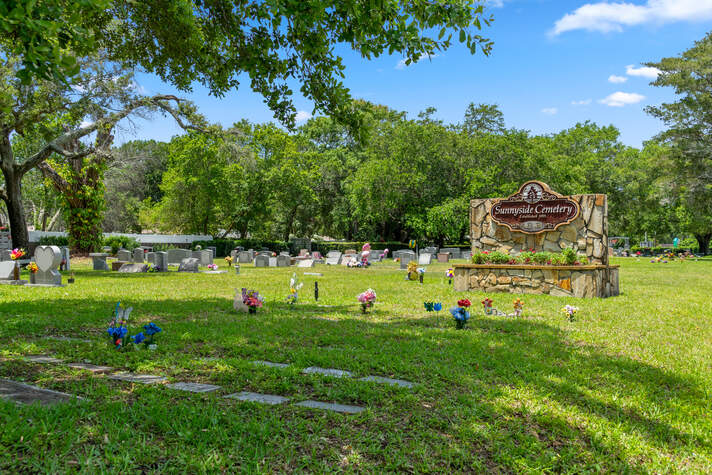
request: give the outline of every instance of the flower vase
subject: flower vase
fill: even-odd
[[[17,281],[20,280],[20,270],[19,263],[15,262],[15,265],[13,269],[13,280]]]
[[[466,321],[462,320],[456,320],[456,329],[464,329],[465,327]]]
[[[238,265],[236,265],[234,266],[236,275],[239,275],[240,273],[240,266]]]
[[[248,313],[253,314],[255,314],[257,311],[256,307],[250,306],[248,308]]]
[[[362,313],[364,314],[368,313],[368,309],[370,305],[367,303],[362,303],[361,306]]]
[[[35,284],[36,282],[36,274],[33,272],[31,272],[30,275],[30,284]]]

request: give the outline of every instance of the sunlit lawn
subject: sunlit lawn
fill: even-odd
[[[362,270],[319,266],[306,272],[323,272],[323,277],[306,276],[297,306],[285,304],[290,274],[306,270],[242,267],[242,274],[124,274],[91,271],[89,262],[74,262],[77,283],[58,289],[0,286],[0,376],[82,396],[83,401],[51,407],[19,406],[0,400],[0,473],[95,472],[322,472],[326,471],[499,472],[712,472],[712,261],[661,264],[621,259],[621,297],[600,300],[582,300],[524,295],[524,318],[484,317],[478,304],[485,294],[468,294],[474,305],[468,329],[457,332],[449,312],[425,313],[423,300],[442,301],[446,310],[465,294],[454,293],[444,277],[447,264],[429,265],[424,284],[404,281],[404,273],[391,261]],[[133,385],[61,366],[29,363],[20,358],[28,354],[49,354],[68,361],[88,361],[124,370],[168,376],[170,381],[208,382],[223,387],[219,392],[197,395],[155,386]],[[109,347],[104,328],[118,300],[134,307],[134,323],[157,322],[163,329],[157,351],[117,352]],[[337,414],[290,405],[265,406],[222,398],[240,390],[363,406],[368,410],[358,415]],[[255,288],[267,297],[266,307],[253,316],[232,311],[232,298],[239,287]],[[367,375],[389,376],[418,383],[413,390],[357,381]],[[338,379],[300,373],[308,365],[354,371],[356,378]],[[379,298],[372,315],[361,315],[355,296],[369,287],[375,288]],[[512,295],[494,294],[494,306],[511,313]],[[567,303],[580,306],[576,321],[567,322],[560,308]],[[287,370],[253,366],[252,359],[292,364]],[[47,334],[89,339],[91,343],[48,340]],[[314,279],[319,281],[320,299],[314,302]]]

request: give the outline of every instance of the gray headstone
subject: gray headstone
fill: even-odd
[[[257,255],[254,260],[254,263],[255,267],[268,267],[269,265],[269,257],[265,255]]]
[[[238,259],[239,263],[248,263],[252,262],[253,258],[252,257],[252,253],[249,251],[240,251],[238,254]]]
[[[38,246],[35,250],[34,260],[38,267],[38,270],[35,274],[35,284],[55,286],[61,286],[62,277],[58,270],[60,264],[62,259],[59,247],[55,246]]]
[[[0,280],[12,280],[14,276],[14,269],[17,264],[13,261],[0,261]]]
[[[176,383],[167,385],[167,387],[172,389],[190,392],[199,393],[203,393],[215,391],[220,389],[222,387],[214,385],[197,383],[187,382],[180,382]]]
[[[155,263],[154,265],[158,268],[160,272],[166,272],[168,269],[168,262],[167,253],[162,251],[154,252],[155,258]]]
[[[357,379],[360,381],[381,383],[396,386],[411,388],[415,385],[410,382],[404,380],[394,379],[378,376],[368,376],[366,377]]]
[[[116,256],[118,261],[123,262],[131,262],[132,260],[132,254],[128,250],[120,249],[119,251],[118,249]]]
[[[127,373],[118,373],[107,376],[109,379],[135,383],[146,384],[160,383],[167,381],[167,378],[161,376],[151,375],[147,375]]]
[[[277,363],[266,361],[258,360],[256,361],[252,361],[252,364],[263,366],[281,368],[285,368],[289,366],[288,364],[281,363]]]
[[[114,371],[114,368],[106,366],[95,365],[87,363],[70,363],[66,365],[76,369],[86,370],[96,374],[102,374],[112,372]]]
[[[351,372],[343,370],[327,368],[313,367],[308,367],[301,372],[304,374],[319,374],[327,376],[340,377],[338,378],[348,377],[352,377],[353,375]]]
[[[61,250],[62,254],[62,258],[65,262],[65,270],[70,272],[71,268],[70,255],[70,249],[67,247],[62,247]]]
[[[196,273],[199,272],[199,259],[190,257],[192,258],[186,258],[182,260],[177,271],[182,272],[192,272]]]
[[[192,251],[192,257],[198,259],[200,266],[206,266],[213,263],[213,255],[211,250],[207,249],[203,250]]]
[[[149,252],[145,254],[146,259],[146,263],[147,262],[153,265],[156,265],[156,253],[154,252]]]
[[[216,256],[217,248],[214,246],[208,246],[206,249],[210,250],[212,254],[212,259],[214,260]]]
[[[289,398],[284,397],[276,395],[262,394],[250,392],[239,392],[241,393],[236,393],[225,396],[225,398],[236,399],[236,400],[261,403],[275,405],[281,404],[289,401]]]
[[[291,264],[291,258],[287,255],[278,255],[276,259],[276,263],[277,267],[289,267]]]
[[[132,255],[132,261],[135,263],[143,263],[144,261],[145,253],[143,248],[137,248],[133,250]]]
[[[418,260],[418,264],[421,265],[429,265],[431,262],[432,258],[432,254],[426,253],[421,253]]]
[[[312,259],[303,259],[297,261],[297,267],[300,268],[309,268],[314,267],[314,260]]]
[[[107,262],[108,253],[90,253],[89,255],[92,259],[93,266],[93,270],[99,270],[104,271],[109,270]]]
[[[275,257],[269,257],[269,267],[277,267],[277,258]]]
[[[11,251],[7,249],[4,249],[0,250],[0,261],[11,261]]]
[[[407,266],[409,262],[415,258],[414,255],[408,254],[401,254],[400,261],[400,269],[407,269]]]
[[[451,254],[451,258],[453,259],[457,259],[461,258],[461,250],[458,248],[441,248],[440,251],[441,253],[445,252],[449,252]]]
[[[341,260],[341,257],[327,257],[326,260],[326,265],[339,265]]]
[[[337,404],[320,402],[318,401],[308,400],[295,404],[298,406],[310,408],[321,409],[336,412],[354,414],[359,413],[365,410],[365,408],[357,406]]]
[[[461,258],[464,259],[470,260],[472,257],[472,251],[464,251],[462,252],[461,253]]]
[[[118,271],[120,273],[140,273],[148,271],[148,265],[143,263],[126,263],[121,266]]]
[[[167,260],[169,265],[174,264],[180,264],[183,259],[191,255],[186,256],[185,253],[186,250],[182,249],[170,249],[166,251],[167,255]]]
[[[38,403],[44,406],[71,401],[78,398],[68,394],[45,389],[14,381],[4,379],[0,379],[0,397],[18,403],[27,404]]]

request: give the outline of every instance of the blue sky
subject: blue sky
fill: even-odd
[[[642,67],[642,63],[680,54],[712,29],[712,0],[629,0],[625,2],[542,0],[489,0],[487,10],[495,19],[491,26],[483,28],[482,34],[495,42],[489,58],[478,51],[474,56],[459,44],[437,56],[406,67],[396,55],[366,61],[346,47],[338,48],[346,65],[344,82],[354,96],[407,112],[410,118],[431,105],[437,109],[436,117],[449,123],[459,123],[469,102],[497,103],[503,112],[507,125],[540,134],[556,132],[588,119],[602,125],[612,124],[619,128],[623,143],[638,147],[662,129],[662,123],[644,113],[644,106],[674,99],[673,91],[649,86],[656,72]],[[209,120],[228,126],[243,118],[256,122],[274,121],[272,114],[259,96],[246,87],[220,98],[212,97],[199,85],[190,93],[178,91],[150,75],[138,74],[138,82],[149,93],[174,93],[194,101]],[[118,143],[140,137],[166,140],[181,132],[171,119],[157,116],[150,121],[137,121],[137,130],[122,132],[117,137]],[[311,116],[313,106],[295,91],[295,103],[301,120]]]

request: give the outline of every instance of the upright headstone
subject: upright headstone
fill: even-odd
[[[70,249],[67,247],[62,247],[61,250],[62,254],[62,258],[65,264],[64,269],[65,271],[69,271],[71,270],[70,257]]]
[[[191,257],[191,253],[189,250],[176,248],[177,249],[169,249],[167,252],[167,259],[169,265],[179,265],[183,259]]]
[[[166,252],[159,251],[154,253],[155,257],[154,260],[154,265],[158,268],[159,272],[166,272],[168,269],[168,261]]]
[[[400,268],[403,269],[407,269],[407,266],[410,261],[415,259],[415,254],[413,253],[401,253],[400,256]]]
[[[269,267],[277,267],[277,258],[275,257],[269,257]]]
[[[156,253],[154,252],[148,252],[145,257],[147,262],[155,266],[156,264]]]
[[[132,261],[135,263],[143,263],[144,261],[145,254],[144,249],[139,247],[134,249],[132,255]]]
[[[268,267],[269,265],[269,257],[265,255],[260,254],[255,257],[254,262],[255,267]]]
[[[11,261],[11,251],[6,249],[2,249],[1,251],[0,249],[0,261]]]
[[[123,273],[143,273],[148,271],[148,265],[144,263],[124,263],[118,270],[118,272]]]
[[[12,245],[11,234],[9,231],[0,231],[0,249],[4,250],[8,250],[12,249]]]
[[[0,261],[0,280],[13,280],[14,274],[14,269],[17,264],[13,261]]]
[[[201,250],[193,251],[192,256],[193,257],[198,259],[201,266],[205,266],[209,265],[213,263],[213,254],[211,250],[207,249]]]
[[[93,266],[93,270],[105,271],[109,270],[107,262],[108,253],[91,253],[88,255],[92,258]]]
[[[297,266],[297,267],[302,268],[307,268],[314,267],[314,260],[312,259],[303,259],[298,261]]]
[[[327,253],[326,260],[326,264],[329,265],[339,265],[341,261],[342,255],[343,254],[339,251],[330,251]]]
[[[181,262],[178,269],[179,272],[186,272],[199,273],[199,259],[190,257],[188,258],[184,258]]]
[[[60,249],[56,246],[38,246],[35,250],[34,260],[37,265],[38,269],[35,275],[35,284],[41,285],[58,286],[62,285],[61,281],[62,279],[61,275],[58,271],[62,258]]]
[[[290,256],[280,254],[276,259],[276,263],[277,267],[289,267],[291,263],[291,259]]]
[[[205,248],[209,250],[210,250],[212,254],[212,258],[215,259],[217,250],[218,249],[214,246],[209,246]]]
[[[418,264],[421,265],[429,265],[431,262],[432,258],[432,254],[426,253],[421,253],[419,256],[418,260]]]
[[[252,254],[250,251],[240,251],[238,254],[238,259],[239,263],[248,263],[252,262],[253,259]]]
[[[450,253],[452,259],[458,259],[460,258],[461,250],[458,248],[442,248],[440,251],[441,253],[448,252]]]
[[[239,255],[240,251],[236,250],[232,250],[230,254],[232,261],[233,264],[236,264],[240,262],[239,257]]]
[[[450,253],[448,252],[441,252],[437,254],[437,258],[438,262],[446,263],[449,262],[450,257]]]
[[[123,262],[131,262],[132,260],[132,255],[129,251],[124,249],[121,249],[117,251],[116,256],[118,261]]]

